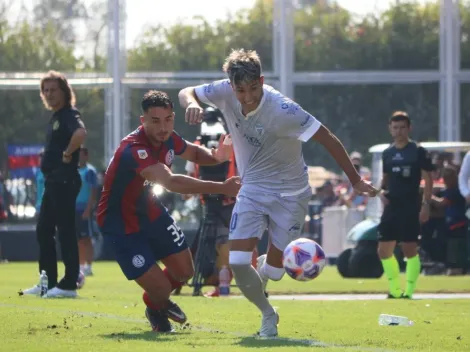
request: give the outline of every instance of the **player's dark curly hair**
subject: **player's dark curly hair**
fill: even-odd
[[[168,94],[164,92],[155,90],[151,90],[144,94],[141,104],[142,112],[148,112],[149,108],[154,107],[173,108],[174,104]]]
[[[48,81],[57,81],[60,89],[64,92],[65,98],[65,104],[70,107],[74,107],[76,103],[76,98],[74,92],[69,84],[65,75],[60,72],[51,70],[41,79],[40,84],[40,96],[46,109],[52,110],[52,107],[50,107],[44,95],[44,83]]]

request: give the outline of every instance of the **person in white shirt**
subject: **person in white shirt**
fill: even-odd
[[[460,192],[462,195],[466,200],[467,204],[470,204],[470,189],[469,185],[470,177],[470,151],[468,152],[467,152],[463,160],[458,177],[459,188]]]
[[[302,153],[302,143],[312,139],[323,145],[342,168],[358,193],[375,196],[379,191],[362,179],[355,168],[341,142],[313,116],[304,110],[299,105],[270,86],[264,84],[260,59],[256,51],[232,50],[223,67],[228,79],[181,90],[179,94],[180,103],[186,110],[185,120],[191,124],[201,123],[203,115],[202,103],[218,108],[224,115],[232,140],[239,173],[242,183],[232,215],[229,234],[230,246],[229,260],[236,283],[247,299],[257,306],[262,313],[262,323],[259,333],[261,337],[277,336],[278,314],[270,304],[264,293],[268,279],[279,281],[285,273],[282,263],[283,250],[291,240],[300,236],[311,194],[306,166]],[[251,264],[251,255],[264,230],[268,229],[270,240],[267,256],[258,257],[258,271]]]

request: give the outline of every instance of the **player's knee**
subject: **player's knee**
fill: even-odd
[[[252,252],[232,251],[230,251],[229,256],[229,263],[231,267],[236,266],[247,265],[251,265],[252,259]]]
[[[403,243],[401,246],[401,248],[403,253],[406,258],[410,258],[415,257],[418,253],[417,243]]]
[[[380,259],[387,259],[393,256],[395,247],[393,243],[381,242],[379,242],[377,250],[377,253]]]
[[[261,269],[267,277],[271,280],[276,281],[280,281],[283,277],[285,273],[285,269],[284,268],[280,268],[274,267],[266,263],[265,263]]]

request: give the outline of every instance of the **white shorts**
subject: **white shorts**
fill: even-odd
[[[270,194],[256,194],[255,198],[244,195],[239,195],[233,211],[230,226],[229,240],[234,240],[254,238],[260,239],[267,228],[272,244],[277,248],[283,251],[288,244],[293,240],[300,237],[304,226],[305,218],[308,208],[308,203],[310,199],[310,194],[308,197],[304,194],[300,196],[290,196],[282,197],[278,195]]]

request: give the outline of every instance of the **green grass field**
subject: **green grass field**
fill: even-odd
[[[126,281],[116,263],[97,263],[94,269],[96,276],[88,279],[78,299],[44,299],[17,295],[18,290],[31,286],[37,279],[35,263],[9,263],[0,266],[0,351],[107,351],[244,351],[265,349],[273,352],[282,351],[437,351],[470,351],[470,300],[412,300],[346,301],[273,301],[281,317],[279,328],[280,338],[275,340],[260,340],[252,337],[260,325],[260,313],[244,299],[230,298],[209,299],[202,297],[192,297],[190,288],[183,289],[183,296],[173,298],[185,311],[189,317],[190,327],[168,335],[159,335],[151,332],[143,314],[144,306],[141,300],[141,291],[134,283]],[[335,268],[326,268],[319,278],[311,282],[296,282],[287,277],[280,282],[269,284],[270,295],[292,293],[323,293],[386,292],[387,279],[373,280],[342,279],[336,272]],[[470,277],[440,277],[420,277],[419,292],[470,292]],[[415,321],[415,325],[410,327],[389,327],[379,326],[377,320],[380,313],[404,315]]]

